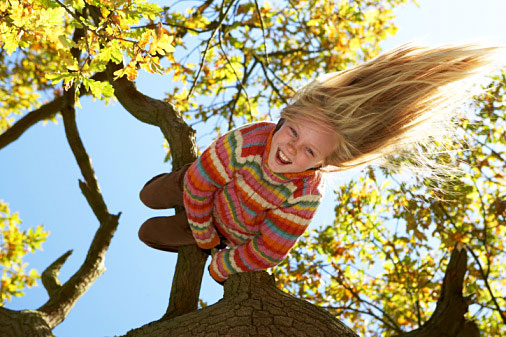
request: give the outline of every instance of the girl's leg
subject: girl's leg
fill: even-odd
[[[177,170],[170,173],[161,174],[154,177],[146,183],[140,192],[140,200],[147,206],[154,209],[162,209],[171,208],[177,206],[183,206],[183,190],[184,176],[191,163],[189,163]]]
[[[139,239],[149,246],[153,248],[165,251],[174,252],[178,252],[178,247],[187,245],[196,244],[189,226],[185,211],[172,216],[166,217],[154,217],[147,220],[140,228],[138,233]]]

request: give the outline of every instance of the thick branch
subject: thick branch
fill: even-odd
[[[0,136],[0,149],[8,145],[17,139],[29,128],[40,121],[44,120],[49,118],[58,112],[63,108],[64,102],[63,97],[56,97],[54,100],[44,105],[37,109],[30,112],[20,119],[3,133]]]
[[[178,167],[184,164],[195,160],[197,156],[195,138],[195,131],[185,123],[180,112],[171,104],[167,102],[149,97],[138,91],[134,84],[123,77],[115,80],[113,75],[114,71],[120,69],[121,65],[110,63],[108,67],[108,77],[115,90],[115,95],[124,108],[133,116],[142,122],[160,127],[171,148],[173,155],[173,161],[174,167]]]
[[[58,278],[59,273],[61,268],[73,251],[69,250],[54,262],[42,273],[41,278],[42,283],[47,291],[50,297],[54,296],[61,287],[61,284]]]
[[[37,311],[32,311],[26,310],[20,311],[16,311],[1,307],[0,308],[0,336],[5,337],[25,337],[29,336],[46,337],[54,337],[51,330],[46,321],[44,314]]]
[[[234,274],[225,282],[223,299],[212,305],[169,320],[161,320],[130,331],[125,337],[157,336],[172,337],[181,336],[204,337],[212,336],[271,337],[293,336],[308,337],[357,337],[357,335],[325,310],[308,302],[288,294],[276,288],[273,278],[264,271]]]
[[[99,227],[88,251],[88,255],[78,271],[64,284],[56,290],[50,298],[43,306],[38,309],[41,313],[44,313],[49,326],[53,328],[58,324],[62,322],[77,301],[88,289],[93,283],[105,270],[104,265],[105,255],[118,224],[119,215],[110,215],[100,193],[100,191],[90,161],[79,136],[75,122],[74,91],[71,90],[65,94],[66,103],[62,111],[66,135],[70,146],[85,179],[85,183],[81,183],[85,196],[92,207],[100,223]]]
[[[170,319],[197,310],[201,283],[205,265],[208,255],[204,253],[195,245],[179,247],[178,258],[171,289],[169,305],[165,314],[162,318],[162,320]]]
[[[114,87],[115,95],[126,110],[139,120],[149,124],[159,126],[170,146],[173,158],[173,167],[176,168],[193,161],[197,158],[194,130],[184,122],[181,113],[174,108],[170,103],[148,97],[137,90],[134,84],[125,78],[113,79],[113,73],[119,66],[111,63],[108,67],[109,80]],[[171,291],[169,306],[165,318],[177,316],[192,311],[197,308],[202,276],[205,264],[205,259],[200,252],[195,252],[196,246],[180,249]],[[193,276],[188,277],[189,273]]]
[[[408,333],[399,335],[396,337],[433,337],[464,336],[464,333],[473,333],[475,325],[471,322],[466,321],[464,316],[467,312],[469,303],[469,299],[463,297],[462,291],[464,279],[467,268],[467,254],[464,244],[458,243],[455,247],[452,253],[445,275],[442,287],[441,294],[434,312],[430,319],[421,327]],[[477,335],[472,334],[467,336],[473,337]]]

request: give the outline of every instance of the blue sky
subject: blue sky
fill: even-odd
[[[137,238],[138,226],[149,217],[165,213],[148,209],[138,201],[138,191],[151,176],[171,169],[163,162],[164,152],[162,135],[158,129],[138,122],[117,103],[107,105],[84,98],[77,116],[80,133],[93,164],[106,203],[111,213],[122,212],[118,229],[107,255],[105,263],[107,270],[78,302],[65,321],[53,331],[57,337],[84,337],[120,335],[161,317],[166,309],[177,255],[157,251],[144,246]],[[39,124],[31,128],[18,140],[0,151],[1,174],[0,179],[0,198],[9,203],[11,211],[18,211],[23,222],[23,228],[41,224],[52,233],[43,245],[43,251],[28,256],[29,268],[36,268],[40,273],[58,257],[71,248],[74,252],[62,269],[60,277],[63,282],[76,271],[84,259],[98,224],[78,187],[78,180],[81,176],[65,138],[63,124],[59,118],[58,123]],[[491,39],[506,45],[506,0],[459,0],[419,0],[420,7],[409,5],[398,8],[396,22],[399,27],[397,35],[382,43],[383,50],[387,50],[408,41],[417,40],[431,45],[461,41]],[[36,309],[48,299],[43,286],[27,289],[25,297],[15,299],[5,306],[12,309]],[[137,85],[141,91],[153,97],[162,98],[166,87],[170,85],[170,77],[141,75]],[[205,273],[201,297],[210,304],[221,298],[223,290]],[[332,193],[328,193],[312,225],[332,221]],[[208,138],[202,140],[202,146],[209,142]]]

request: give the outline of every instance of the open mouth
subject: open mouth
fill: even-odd
[[[292,163],[280,149],[278,149],[276,153],[276,157],[277,161],[284,165],[287,165]]]

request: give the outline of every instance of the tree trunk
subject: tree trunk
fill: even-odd
[[[352,337],[359,336],[326,311],[306,301],[299,299],[276,288],[274,278],[265,272],[233,274],[225,284],[224,298],[215,304],[170,320],[163,320],[151,323],[138,329],[132,330],[124,337],[149,336],[162,336],[166,337],[187,336],[197,337],[230,336],[259,336],[268,337],[273,336],[328,337]]]
[[[5,337],[54,337],[50,327],[47,322],[44,314],[39,311],[29,311],[31,310],[15,311],[1,307],[0,308],[0,336]]]

